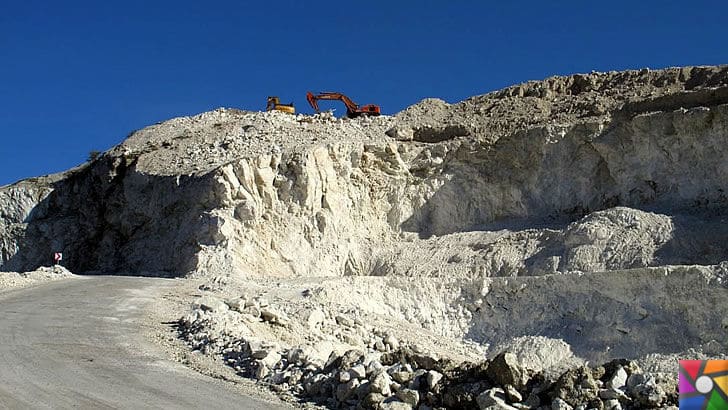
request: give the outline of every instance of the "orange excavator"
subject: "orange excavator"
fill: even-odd
[[[307,94],[307,99],[312,108],[318,113],[320,112],[318,105],[318,100],[338,100],[343,102],[347,110],[347,117],[354,118],[364,115],[369,116],[377,116],[381,114],[379,105],[370,104],[362,106],[361,107],[344,94],[333,92],[323,92],[316,94],[314,94],[309,91]]]

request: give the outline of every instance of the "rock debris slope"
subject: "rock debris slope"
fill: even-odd
[[[728,161],[728,65],[584,74],[529,82],[452,104],[429,98],[391,117],[337,119],[329,114],[310,116],[221,109],[191,117],[176,118],[136,132],[95,161],[63,174],[27,180],[1,188],[0,253],[3,270],[30,270],[46,263],[52,251],[62,250],[71,270],[181,275],[193,272],[228,282],[269,283],[272,278],[302,289],[275,294],[292,322],[307,322],[304,310],[321,304],[324,318],[351,311],[384,324],[357,336],[325,332],[269,350],[280,356],[301,343],[313,346],[322,341],[376,350],[377,341],[384,346],[388,325],[392,337],[407,324],[455,342],[443,349],[460,359],[505,349],[520,350],[525,358],[535,349],[524,347],[562,340],[573,360],[608,360],[615,357],[642,358],[682,352],[725,344],[727,323],[726,266]],[[260,353],[259,377],[270,377],[282,357]],[[185,325],[198,330],[208,321],[200,316],[188,319]],[[250,316],[267,323],[259,302]],[[502,393],[491,392],[478,403],[496,402]],[[407,392],[397,401],[423,403]],[[340,404],[355,396],[331,394]],[[241,283],[229,289],[252,292]],[[426,403],[443,406],[442,396]],[[271,339],[293,337],[273,332]],[[300,290],[313,291],[301,300]]]

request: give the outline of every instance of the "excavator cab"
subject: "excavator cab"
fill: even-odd
[[[376,116],[381,114],[379,106],[373,104],[369,104],[361,107],[360,108],[361,114]]]
[[[295,113],[295,108],[292,102],[288,104],[281,104],[279,97],[275,96],[269,96],[267,99],[266,111],[270,111],[274,110],[288,113],[293,114]]]

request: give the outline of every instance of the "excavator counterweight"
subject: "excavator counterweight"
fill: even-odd
[[[361,106],[357,104],[344,94],[333,92],[322,92],[314,95],[310,90],[307,94],[307,99],[312,108],[318,113],[320,112],[318,105],[318,100],[338,100],[343,102],[347,110],[347,117],[351,118],[355,118],[362,115],[373,116],[377,116],[381,114],[380,106],[372,104]]]

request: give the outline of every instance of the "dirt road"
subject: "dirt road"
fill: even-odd
[[[99,276],[66,280],[0,294],[0,408],[213,408],[217,409],[230,408],[273,409],[288,407],[282,403],[270,403],[242,395],[225,382],[204,376],[166,358],[163,352],[141,335],[140,326],[143,307],[162,292],[174,285],[174,281],[164,279]]]

